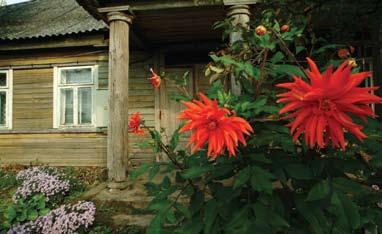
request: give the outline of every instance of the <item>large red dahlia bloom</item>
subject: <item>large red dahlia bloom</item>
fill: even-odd
[[[249,135],[253,130],[249,123],[242,118],[230,115],[231,113],[228,109],[219,107],[216,100],[211,100],[200,92],[199,94],[201,101],[195,100],[191,102],[182,102],[187,108],[179,114],[178,118],[182,120],[187,120],[186,124],[178,131],[181,133],[188,131],[192,131],[192,134],[189,140],[189,145],[193,144],[192,151],[194,152],[203,147],[206,142],[208,142],[208,156],[214,159],[223,153],[227,149],[230,156],[235,156],[239,141],[244,145],[246,145],[246,141],[243,135]]]
[[[133,114],[132,114],[129,121],[129,131],[137,135],[142,135],[144,134],[144,130],[140,128],[141,120],[140,114],[141,113],[137,112]]]
[[[335,72],[331,65],[324,74],[321,75],[316,65],[312,60],[308,58],[310,69],[306,72],[311,82],[307,83],[294,75],[294,82],[279,84],[277,86],[283,88],[289,89],[289,92],[278,95],[278,102],[287,103],[285,107],[280,110],[280,114],[291,112],[286,118],[291,118],[295,119],[288,125],[295,141],[303,132],[305,135],[305,142],[312,148],[317,145],[321,148],[325,147],[330,140],[334,147],[340,147],[345,150],[344,130],[346,130],[362,141],[367,136],[360,130],[364,127],[353,122],[350,115],[354,115],[365,121],[367,116],[374,117],[373,112],[369,104],[381,102],[382,99],[370,93],[371,90],[376,90],[376,87],[356,87],[362,83],[364,79],[370,76],[372,72],[364,72],[351,74],[351,68],[346,60]]]

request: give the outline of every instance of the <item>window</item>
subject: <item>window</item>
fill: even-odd
[[[55,68],[55,119],[55,127],[90,127],[94,125],[94,98],[96,75],[96,66],[80,66],[82,67],[59,68]]]
[[[11,129],[12,127],[12,70],[0,70],[0,129]]]

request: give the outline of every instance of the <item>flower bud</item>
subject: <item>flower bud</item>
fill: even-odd
[[[267,31],[267,30],[263,25],[259,25],[261,26],[256,27],[255,31],[258,36],[263,36]]]
[[[280,30],[282,33],[290,31],[289,30],[289,25],[285,24],[286,25],[282,25],[280,29]]]

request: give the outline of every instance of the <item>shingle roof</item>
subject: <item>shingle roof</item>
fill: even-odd
[[[74,0],[32,0],[32,1],[1,7],[0,8],[0,40],[4,40],[23,39],[73,34],[96,31],[106,30],[107,26],[103,21],[95,19]]]

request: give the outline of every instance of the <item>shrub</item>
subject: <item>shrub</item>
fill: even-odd
[[[96,206],[91,202],[87,202],[81,201],[74,205],[63,205],[60,207],[51,211],[46,215],[40,217],[33,221],[30,221],[24,224],[20,225],[13,226],[8,232],[8,234],[25,233],[34,233],[49,234],[53,233],[58,234],[63,234],[74,233],[82,228],[87,228],[93,224],[95,218]]]
[[[225,48],[209,55],[213,61],[206,66],[206,73],[212,84],[206,98],[201,94],[199,100],[191,100],[187,92],[176,94],[176,100],[182,100],[187,110],[180,112],[179,119],[186,120],[185,124],[171,136],[166,136],[165,132],[146,127],[143,120],[135,129],[143,128],[149,131],[154,141],[154,152],[167,154],[169,162],[160,164],[156,162],[144,164],[129,176],[133,179],[146,172],[150,181],[145,186],[149,194],[155,196],[146,209],[156,214],[146,233],[358,233],[377,229],[382,230],[382,211],[378,205],[381,200],[381,192],[375,185],[381,185],[382,151],[382,123],[367,117],[374,117],[369,104],[382,101],[369,92],[375,88],[356,88],[371,73],[360,73],[354,63],[334,57],[338,45],[315,44],[318,40],[310,40],[311,32],[304,35],[304,28],[307,23],[305,18],[292,17],[288,30],[280,31],[280,16],[269,10],[264,12],[263,16],[250,23],[250,28],[233,27],[230,20],[218,23],[216,27],[225,29],[224,36],[228,36],[231,32],[242,32],[242,38]],[[191,152],[180,145],[180,132],[192,131],[189,142],[192,147]],[[321,71],[309,59],[310,69],[306,70],[300,58],[309,56],[317,60]],[[229,89],[233,81],[241,87],[241,92],[234,94]],[[258,34],[254,29],[259,25],[267,29]],[[163,178],[159,183],[151,180],[159,174]],[[255,134],[247,134],[250,130],[245,122],[249,122]],[[335,67],[342,64],[333,75],[331,64]],[[291,89],[288,93],[278,88]],[[165,74],[161,79],[168,79]],[[284,113],[291,114],[285,118]],[[354,117],[360,117],[363,122]]]
[[[28,199],[19,199],[14,203],[8,206],[4,214],[5,220],[4,226],[9,228],[13,224],[19,224],[28,221],[32,221],[36,220],[39,216],[46,215],[50,210],[46,205],[45,198],[42,194],[37,194],[32,197],[28,197]]]

